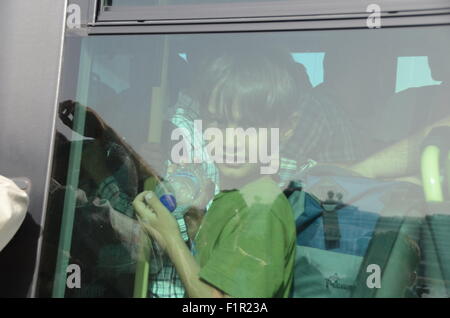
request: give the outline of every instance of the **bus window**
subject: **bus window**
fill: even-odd
[[[448,296],[448,251],[445,247],[448,225],[444,211],[429,223],[425,222],[428,211],[422,187],[420,159],[424,139],[433,127],[450,124],[448,102],[450,71],[446,59],[450,52],[448,27],[429,26],[371,30],[349,29],[341,30],[217,33],[92,35],[82,39],[75,63],[67,57],[63,77],[74,79],[76,83],[72,88],[62,87],[39,277],[39,297],[191,297],[160,240],[154,240],[138,211],[150,207],[155,202],[138,195],[152,190],[177,223],[180,237],[200,267],[202,277],[218,290],[235,297],[415,297]],[[285,197],[291,181],[301,181],[309,213],[301,233],[294,226],[300,211]],[[233,145],[228,145],[227,128],[246,132],[242,139],[232,135]],[[373,269],[373,287],[366,287],[368,269]],[[112,6],[139,3],[113,0],[104,2]],[[432,92],[422,93],[422,85],[436,84]],[[142,205],[132,205],[138,197]],[[429,56],[429,69],[423,56]],[[70,68],[78,64],[77,72]]]

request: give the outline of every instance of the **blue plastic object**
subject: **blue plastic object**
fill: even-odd
[[[164,194],[160,196],[160,202],[171,212],[173,212],[176,208],[177,206],[175,197],[171,194]]]

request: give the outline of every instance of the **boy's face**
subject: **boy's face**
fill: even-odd
[[[216,128],[221,131],[223,138],[223,153],[224,163],[216,163],[222,178],[226,178],[230,181],[235,181],[239,184],[239,180],[257,178],[260,174],[260,165],[259,160],[251,162],[250,154],[258,154],[260,135],[258,127],[252,127],[246,118],[242,118],[240,110],[240,105],[234,103],[231,108],[231,113],[227,116],[220,113],[219,108],[213,103],[208,104],[208,112],[206,115],[205,126],[209,128]],[[245,138],[227,138],[227,129],[242,129],[247,132]],[[232,163],[228,163],[226,158],[234,158]]]

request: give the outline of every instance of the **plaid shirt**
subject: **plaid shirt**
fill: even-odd
[[[353,162],[360,159],[355,149],[359,149],[351,123],[347,119],[339,110],[335,104],[325,97],[317,98],[311,94],[304,98],[300,106],[300,122],[288,145],[281,151],[284,156],[294,159],[299,163],[303,163],[310,159],[323,163]]]
[[[133,200],[120,190],[119,184],[113,175],[102,181],[97,192],[97,196],[102,199],[102,203],[95,205],[108,205],[112,208],[110,216],[113,227],[117,232],[128,244],[128,248],[131,252],[133,258],[138,259],[138,248],[140,243],[139,238],[141,229],[134,217],[134,211],[131,201]],[[181,298],[185,297],[185,291],[180,278],[169,258],[161,251],[154,242],[151,247],[152,251],[151,253],[152,257],[150,263],[150,273],[149,296],[156,298]],[[173,213],[178,223],[183,240],[188,243],[189,239],[186,225],[182,213]]]
[[[203,139],[194,139],[194,120],[200,119],[198,103],[194,102],[189,96],[181,92],[180,92],[176,103],[174,107],[176,112],[167,115],[171,117],[171,121],[176,127],[181,128],[185,131],[186,135],[184,136],[184,140],[187,140],[197,151],[190,152],[191,162],[196,162],[194,157],[196,154],[200,154],[200,158],[198,158],[201,163],[204,176],[212,181],[215,186],[215,195],[220,191],[219,184],[220,186],[219,174],[216,165],[210,162]]]

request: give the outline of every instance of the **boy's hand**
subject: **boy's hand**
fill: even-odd
[[[140,224],[157,242],[161,248],[167,251],[167,248],[170,247],[171,241],[181,237],[177,221],[164,205],[162,204],[154,193],[150,191],[145,191],[138,195],[133,202],[133,207],[137,213]]]

